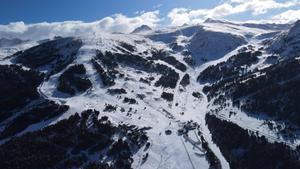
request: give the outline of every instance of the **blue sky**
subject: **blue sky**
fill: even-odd
[[[300,19],[300,0],[104,0],[8,0],[1,0],[0,11],[0,37],[20,37],[24,39],[33,38],[39,39],[53,36],[59,34],[59,35],[68,36],[80,34],[87,32],[95,32],[99,31],[106,32],[117,32],[128,33],[142,25],[147,25],[151,27],[180,26],[184,24],[190,24],[190,25],[202,23],[205,19],[209,18],[233,21],[241,22],[272,23],[292,23]]]
[[[189,8],[193,9],[200,8],[211,8],[221,2],[217,0],[1,0],[0,11],[0,24],[7,24],[11,22],[22,21],[29,23],[34,23],[48,21],[46,22],[51,22],[71,20],[80,20],[88,22],[98,20],[104,17],[112,15],[117,13],[121,13],[125,15],[130,17],[135,15],[136,11],[147,11],[160,10],[161,15],[165,15],[174,8]]]
[[[70,20],[79,20],[87,22],[95,21],[114,14],[120,13],[129,17],[133,17],[137,15],[136,11],[150,11],[159,10],[160,14],[160,17],[165,18],[162,23],[167,23],[170,18],[166,17],[174,8],[185,8],[190,10],[207,9],[212,9],[225,4],[229,4],[233,6],[237,3],[245,3],[253,1],[253,4],[259,4],[259,2],[267,4],[268,3],[286,3],[299,0],[1,0],[0,11],[0,24],[7,24],[11,22],[24,21],[25,23],[54,22]],[[288,10],[299,10],[299,4],[283,8],[279,7],[270,8],[266,13],[258,15],[252,15],[250,10],[223,17],[221,18],[226,19],[239,21],[269,19],[272,16]]]

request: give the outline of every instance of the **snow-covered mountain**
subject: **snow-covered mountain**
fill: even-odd
[[[134,31],[133,29],[132,34],[139,34],[148,32],[152,30],[149,26],[145,25],[141,25],[143,26],[137,27]]]
[[[238,26],[238,25],[241,26],[252,28],[255,28],[267,30],[280,31],[289,29],[291,26],[291,24],[282,24],[266,23],[236,23],[228,21],[218,20],[210,18],[207,19],[203,22],[206,23],[213,23],[226,24]]]
[[[112,33],[96,33],[90,36],[59,37],[41,42],[28,41],[9,47],[14,52],[9,52],[8,47],[0,47],[0,104],[0,165],[4,168],[117,168],[140,168],[144,169],[161,168],[192,168],[299,168],[300,146],[299,129],[300,125],[299,104],[300,80],[299,72],[300,64],[298,55],[292,57],[296,49],[290,53],[273,50],[280,44],[283,50],[300,44],[297,40],[298,21],[291,29],[282,25],[254,26],[250,24],[240,24],[210,19],[199,25],[150,29],[146,26],[138,27],[135,32],[128,34]],[[281,57],[287,55],[289,59],[279,60],[274,53]],[[288,37],[291,41],[281,40]]]
[[[292,28],[284,32],[283,32],[270,41],[266,42],[269,43],[270,43],[269,50],[274,53],[286,58],[298,56],[300,53],[300,42],[299,44],[300,38],[300,21],[297,21],[292,27]]]

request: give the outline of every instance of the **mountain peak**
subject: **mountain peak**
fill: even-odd
[[[150,27],[147,25],[141,25],[143,26],[137,27],[133,32],[132,30],[132,34],[140,33],[148,31],[151,31],[152,30],[151,27]]]
[[[204,22],[205,23],[213,23],[217,20],[215,20],[211,18],[207,18]]]
[[[230,23],[230,22],[222,20],[215,19],[211,18],[207,18],[204,22],[205,23]]]

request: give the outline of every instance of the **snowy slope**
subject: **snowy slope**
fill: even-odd
[[[149,38],[155,41],[160,41],[169,44],[172,49],[178,51],[187,50],[191,53],[193,58],[196,63],[200,64],[206,61],[218,59],[238,47],[245,44],[256,36],[261,36],[273,33],[272,35],[277,32],[278,34],[278,30],[270,29],[264,29],[248,27],[241,24],[236,24],[228,22],[224,22],[212,20],[213,21],[207,21],[202,24],[191,26],[174,27],[166,28],[161,30],[153,31],[153,33],[148,33]]]
[[[267,38],[275,36],[278,30],[273,28],[244,25],[225,22],[208,21],[200,25],[164,28],[155,30],[145,28],[131,34],[122,34],[96,33],[90,36],[58,39],[46,42],[35,47],[36,42],[29,42],[10,48],[0,48],[1,64],[11,64],[18,63],[25,68],[43,72],[48,75],[36,89],[41,98],[51,100],[60,105],[69,105],[69,109],[65,112],[51,119],[32,122],[21,131],[16,134],[18,136],[30,131],[34,132],[50,125],[54,125],[63,120],[89,109],[94,109],[100,112],[99,118],[104,115],[109,117],[113,124],[130,124],[135,125],[139,128],[148,128],[147,133],[149,145],[145,145],[133,153],[132,168],[150,169],[155,168],[169,169],[221,168],[230,168],[230,159],[225,158],[224,152],[214,141],[213,136],[206,123],[206,115],[214,110],[220,119],[224,119],[236,124],[244,130],[254,130],[271,142],[275,141],[288,144],[293,148],[299,144],[298,138],[292,143],[282,137],[276,138],[277,133],[270,130],[264,123],[264,119],[248,116],[245,112],[238,110],[229,101],[225,109],[218,109],[220,105],[213,104],[216,99],[211,99],[209,95],[202,90],[213,83],[199,83],[198,76],[208,68],[229,60],[232,56],[244,52],[254,52],[260,50],[262,54],[258,56],[257,61],[246,66],[242,65],[235,69],[241,69],[240,76],[244,67],[249,72],[259,69],[263,69],[274,64],[265,60],[272,55],[268,50],[262,49],[262,36],[268,34]],[[91,82],[91,86],[87,89],[78,90],[72,95],[65,93],[58,88],[64,74],[75,65],[83,65],[84,71],[71,77],[74,83],[81,84],[83,78]],[[184,52],[189,53],[196,65],[191,65],[185,60],[186,56]],[[292,37],[297,36],[297,27],[293,27],[287,36]],[[229,111],[239,111],[234,118],[227,118]],[[2,131],[8,124],[0,121]],[[184,84],[185,76],[188,76],[188,83]],[[12,56],[15,51],[24,51]],[[35,66],[28,64],[28,60],[32,62]],[[2,143],[7,142],[10,138],[6,138]],[[111,91],[119,91],[112,95]],[[233,64],[224,66],[230,68]],[[45,53],[52,55],[40,55]],[[10,121],[14,122],[14,116]],[[49,57],[53,58],[46,62]],[[19,62],[18,58],[24,59]],[[36,104],[34,101],[29,104]]]
[[[282,33],[269,42],[269,46],[268,48],[270,52],[280,55],[280,57],[285,58],[294,57],[300,54],[300,48],[299,44],[300,34],[300,23],[298,20],[292,27],[291,29]]]

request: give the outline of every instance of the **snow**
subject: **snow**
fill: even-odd
[[[139,27],[134,30],[133,30],[131,34],[145,34],[150,31],[152,30],[149,26],[145,25],[143,25]]]
[[[0,47],[0,64],[11,64],[10,60],[9,59],[5,59],[5,58],[10,56],[19,51],[25,50],[31,47],[38,45],[38,43],[34,41],[27,41],[19,44],[7,46],[4,46]]]
[[[272,30],[255,28],[248,27],[241,24],[236,24],[228,22],[206,22],[197,25],[177,27],[170,27],[150,32],[146,36],[155,41],[162,42],[167,44],[171,44],[175,42],[180,46],[184,47],[189,50],[192,54],[193,58],[199,66],[206,61],[210,61],[215,60],[221,58],[226,54],[238,47],[242,45],[246,44],[253,39],[257,37],[264,39],[263,35],[267,36],[268,34],[272,35],[279,31]]]
[[[120,34],[96,33],[90,36],[76,37],[82,39],[84,44],[79,51],[74,62],[70,66],[77,64],[84,64],[87,74],[93,85],[91,89],[72,97],[57,91],[56,87],[58,78],[68,67],[58,73],[53,75],[38,88],[41,95],[51,100],[71,106],[67,113],[54,120],[51,125],[74,114],[79,113],[87,109],[96,109],[100,111],[100,116],[107,115],[113,122],[134,124],[140,127],[152,127],[148,132],[149,139],[151,144],[150,148],[145,152],[142,148],[134,157],[134,161],[133,168],[150,169],[154,168],[169,169],[180,169],[209,168],[208,162],[203,154],[201,147],[198,143],[199,137],[195,134],[196,130],[189,132],[188,137],[184,137],[177,134],[177,131],[182,128],[183,123],[192,120],[200,125],[199,131],[202,133],[210,148],[220,161],[222,168],[226,169],[230,168],[228,163],[217,146],[212,140],[210,132],[205,123],[205,116],[212,107],[211,106],[202,90],[205,84],[198,84],[197,78],[201,71],[209,66],[225,61],[230,57],[238,52],[242,48],[250,44],[259,48],[261,40],[255,39],[259,35],[275,32],[272,30],[268,30],[227,23],[202,23],[204,24],[193,26],[173,27],[150,31],[140,34]],[[179,84],[179,79],[176,89],[164,89],[160,87],[150,86],[138,81],[142,77],[154,76],[156,81],[160,75],[143,72],[138,74],[135,69],[122,66],[118,70],[126,75],[131,80],[119,79],[116,80],[116,85],[112,88],[124,88],[127,92],[126,97],[135,98],[139,104],[130,105],[123,103],[123,99],[112,95],[107,94],[107,88],[102,87],[102,82],[90,61],[96,54],[96,49],[102,52],[111,51],[122,52],[117,47],[121,41],[130,44],[136,48],[135,55],[153,49],[170,51],[174,57],[183,63],[184,56],[171,50],[168,43],[176,42],[180,45],[190,49],[195,56],[199,64],[195,67],[191,67],[185,72],[175,71],[180,74],[180,80],[187,72],[190,76],[190,83],[186,88],[182,88]],[[276,137],[265,126],[261,126],[262,120],[247,116],[242,112],[233,118],[225,118],[246,129],[253,128],[261,131],[261,134],[271,137]],[[0,53],[1,59],[12,54],[17,51],[26,49],[37,44],[36,42],[30,42],[11,48],[0,48]],[[173,102],[168,102],[160,98],[163,91],[175,93]],[[258,63],[250,69],[267,66],[263,61],[269,54],[264,52]],[[117,106],[116,112],[103,112],[106,103]],[[32,125],[25,130],[30,131],[39,129],[39,127],[49,125],[47,121],[43,123]],[[199,92],[204,96],[199,99],[192,96],[192,92]],[[219,114],[220,117],[226,117],[226,112],[234,108],[230,107]],[[142,164],[142,156],[147,152],[149,156],[146,162]],[[137,94],[145,94],[146,98],[142,100],[137,97]],[[6,59],[0,62],[2,64],[8,64],[10,59]],[[164,134],[166,130],[171,130],[173,134],[169,135]],[[209,62],[201,62],[200,58],[207,58]],[[174,67],[162,61],[156,61],[170,67]],[[125,109],[125,112],[121,112],[121,107]],[[182,93],[179,89],[183,89]],[[286,142],[282,138],[281,141]],[[132,108],[131,112],[128,111]]]
[[[269,42],[268,50],[272,53],[279,54],[283,60],[291,57],[295,57],[299,55],[300,53],[300,47],[299,43],[300,39],[300,21],[297,21],[290,30],[286,31],[284,31],[280,34],[274,38]]]
[[[103,110],[106,102],[113,105],[118,105],[117,111],[109,113],[107,112],[99,115],[108,115],[115,123],[128,123],[137,125],[141,127],[148,126],[153,128],[147,132],[152,144],[149,150],[149,157],[145,163],[141,164],[142,155],[146,152],[142,150],[135,155],[135,159],[134,168],[141,168],[145,169],[158,168],[196,168],[209,168],[209,165],[204,156],[200,157],[201,151],[195,149],[193,145],[187,141],[181,136],[177,136],[177,131],[180,127],[180,123],[192,118],[179,119],[179,113],[175,112],[170,108],[170,104],[161,99],[157,100],[153,98],[160,98],[163,89],[152,86],[149,86],[138,81],[140,77],[145,77],[147,73],[137,74],[134,69],[126,67],[122,67],[122,71],[133,80],[127,81],[121,79],[116,82],[115,88],[123,87],[128,91],[127,97],[137,99],[136,94],[147,93],[153,93],[153,95],[149,95],[143,100],[138,100],[138,105],[129,105],[122,102],[122,99],[107,94],[106,89],[101,87],[101,81],[89,62],[90,59],[95,56],[95,49],[105,51],[113,47],[116,42],[126,40],[120,36],[109,35],[110,40],[106,37],[101,36],[93,39],[84,39],[85,44],[80,50],[75,63],[83,63],[87,69],[87,73],[93,84],[93,88],[87,92],[78,95],[74,97],[66,97],[56,91],[57,78],[59,77],[60,73],[53,76],[40,87],[40,91],[50,99],[70,105],[69,111],[57,119],[54,123],[70,116],[76,112],[80,112],[86,109],[92,109]],[[145,46],[149,45],[149,48],[162,48],[162,44],[148,41],[147,45],[142,45],[139,49],[139,45],[136,46],[139,51],[145,50]],[[133,110],[132,115],[128,116],[120,111],[120,107],[124,107],[127,112],[131,106]],[[126,34],[125,37],[128,43],[133,43],[134,40],[140,40],[140,36],[132,36],[128,39]],[[168,129],[172,131],[172,135],[166,135],[164,131]],[[166,112],[169,112],[177,118],[170,118]],[[185,75],[182,72],[181,76]]]
[[[203,60],[213,60],[218,59],[222,57],[227,53],[240,46],[246,43],[246,41],[242,36],[234,35],[229,33],[215,32],[217,31],[202,30],[204,31],[199,31],[191,38],[190,43],[188,48],[192,53],[194,59],[198,64],[202,62],[203,64]]]

